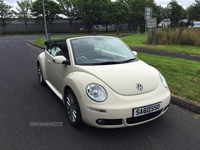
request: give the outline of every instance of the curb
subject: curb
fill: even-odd
[[[41,46],[34,44],[34,41],[29,41],[28,43],[34,46],[44,50],[45,48]]]
[[[171,97],[171,102],[186,109],[195,113],[200,114],[200,105],[196,104],[195,103],[188,100],[181,99],[174,96]]]
[[[200,114],[200,105],[194,103],[194,102],[187,100],[179,98],[173,95],[171,97],[171,102],[190,111],[195,113]],[[30,44],[37,47],[41,49],[45,49],[43,47],[36,45],[35,45],[33,41],[29,41],[29,45]]]

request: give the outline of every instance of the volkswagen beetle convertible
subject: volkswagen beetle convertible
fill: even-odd
[[[170,91],[164,77],[162,75],[159,71],[137,58],[137,52],[133,51],[124,43],[118,38],[106,36],[88,36],[84,37],[69,38],[62,40],[51,40],[45,42],[46,48],[47,49],[38,56],[37,63],[39,84],[43,85],[47,84],[52,90],[62,101],[65,106],[69,123],[74,127],[78,127],[85,124],[101,128],[115,128],[132,126],[137,125],[156,119],[167,111],[170,101]]]

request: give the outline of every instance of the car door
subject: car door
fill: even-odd
[[[52,64],[53,66],[53,60],[52,49],[54,48],[50,47],[52,48],[47,48],[45,52],[45,59],[46,57],[45,61],[46,71],[47,80],[48,84],[52,84],[53,71],[52,66],[53,68]]]
[[[60,47],[56,46],[53,46],[53,48],[49,50],[48,51],[46,58],[47,58],[46,63],[47,63],[46,67],[47,71],[47,76],[50,83],[57,92],[61,93],[61,90],[63,82],[65,78],[71,71],[70,72],[71,68],[70,65],[62,64],[58,64],[54,63],[54,57],[62,55],[64,56],[63,50],[60,49],[63,47],[59,46]],[[65,52],[66,54],[66,49]]]

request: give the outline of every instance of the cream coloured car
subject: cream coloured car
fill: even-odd
[[[39,55],[37,60],[38,76],[40,84],[43,85],[47,84],[57,96],[61,99],[65,106],[67,113],[67,117],[71,125],[75,127],[79,127],[84,123],[93,126],[103,128],[115,128],[131,126],[141,124],[153,120],[157,118],[166,112],[170,103],[170,91],[164,78],[160,72],[151,66],[142,61],[137,58],[137,53],[130,50],[128,46],[123,43],[120,39],[114,37],[104,36],[88,36],[84,37],[69,38],[62,40],[53,40],[45,42],[46,50]]]

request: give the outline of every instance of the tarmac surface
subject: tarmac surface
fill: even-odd
[[[183,59],[194,61],[200,62],[200,56],[185,54],[169,52],[154,50],[147,49],[135,48],[131,48],[133,51],[145,53],[156,55],[163,56],[178,58]],[[171,102],[182,107],[187,109],[198,114],[200,114],[200,104],[195,103],[189,100],[176,96],[172,95]]]

